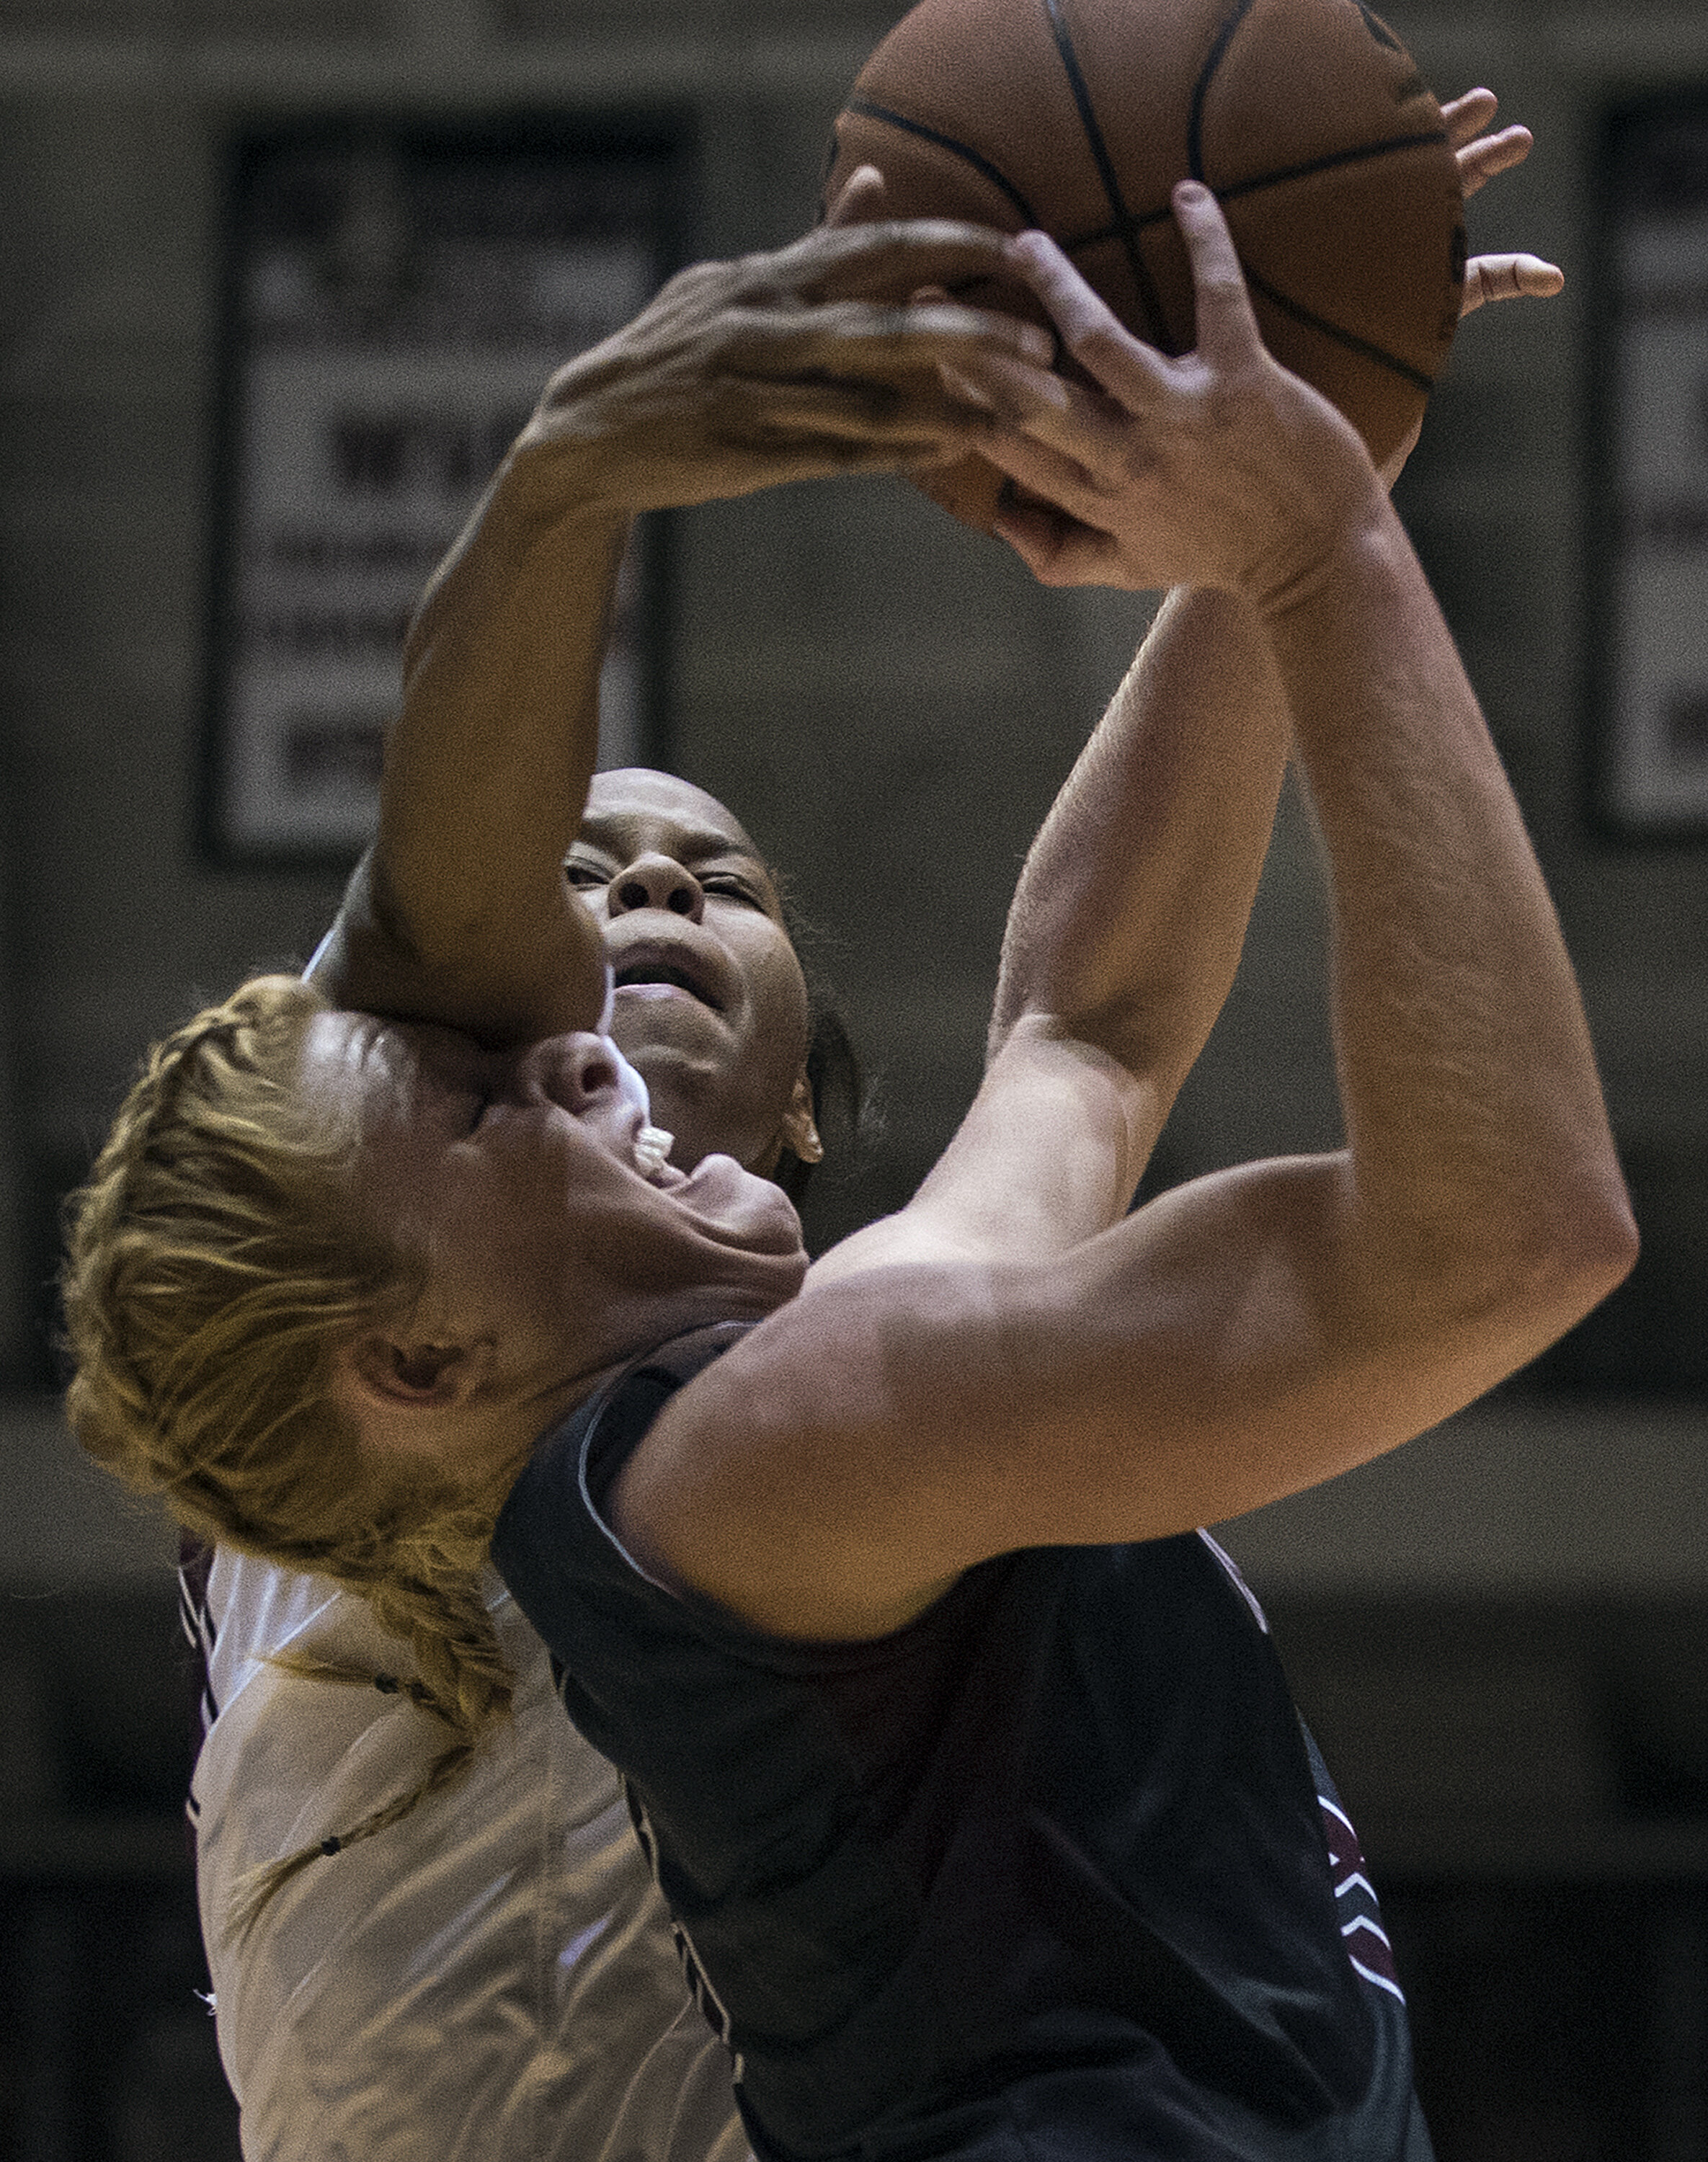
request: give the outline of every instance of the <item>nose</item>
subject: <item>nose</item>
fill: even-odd
[[[697,923],[703,919],[705,895],[698,880],[677,861],[660,851],[649,851],[637,857],[612,880],[608,889],[608,911],[612,916],[648,908],[661,909]]]
[[[547,1101],[578,1115],[607,1099],[627,1097],[623,1080],[626,1066],[608,1037],[589,1031],[575,1031],[531,1045],[516,1061],[514,1084],[516,1094],[524,1101]]]

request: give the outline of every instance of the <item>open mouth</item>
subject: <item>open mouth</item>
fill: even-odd
[[[655,988],[684,991],[714,1011],[722,1011],[721,1005],[700,978],[679,964],[654,961],[637,960],[618,968],[614,974],[617,990]]]

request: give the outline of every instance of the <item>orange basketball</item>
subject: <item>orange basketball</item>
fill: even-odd
[[[1459,317],[1466,252],[1461,189],[1439,107],[1400,40],[1363,0],[922,0],[875,48],[835,124],[826,199],[867,162],[885,176],[884,216],[958,217],[1010,231],[1048,231],[1133,332],[1171,354],[1191,349],[1194,310],[1189,264],[1169,206],[1173,184],[1192,176],[1214,189],[1229,220],[1266,344],[1277,358],[1328,395],[1359,429],[1378,463],[1405,441],[1444,362]],[[932,476],[929,491],[967,522],[989,529],[1001,478],[980,460]],[[965,296],[1037,311],[1007,290]]]

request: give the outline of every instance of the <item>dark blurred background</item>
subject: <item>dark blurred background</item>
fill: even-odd
[[[1674,700],[1670,795],[1618,790],[1620,504],[1644,464],[1664,467],[1675,555],[1664,641],[1678,682],[1708,684],[1708,212],[1695,146],[1708,139],[1708,13],[1699,7],[1490,0],[1478,9],[1391,11],[1441,95],[1486,81],[1538,135],[1532,162],[1471,206],[1473,245],[1530,248],[1567,267],[1562,300],[1486,312],[1465,326],[1401,496],[1532,822],[1580,971],[1646,1244],[1628,1286],[1541,1366],[1437,1434],[1324,1491],[1229,1528],[1361,1828],[1392,1920],[1442,2162],[1708,2162],[1708,855],[1700,838],[1708,697]],[[862,55],[901,10],[847,0],[0,0],[0,2157],[6,2162],[191,2162],[237,2153],[206,2009],[181,1816],[190,1720],[165,1527],[76,1459],[55,1404],[50,1284],[59,1197],[81,1174],[142,1043],[255,964],[305,958],[336,905],[336,867],[223,859],[207,848],[209,593],[233,514],[217,415],[233,359],[228,253],[235,140],[359,114],[384,128],[559,114],[567,129],[673,133],[668,242],[685,257],[777,244],[811,220],[826,131]],[[883,1095],[885,1126],[858,1170],[823,1180],[810,1212],[818,1240],[903,1198],[948,1134],[974,1083],[1003,907],[1027,838],[1145,624],[1131,597],[1050,594],[896,483],[823,486],[682,516],[657,538],[661,604],[641,630],[657,687],[653,752],[733,802],[787,871]],[[1322,907],[1303,812],[1288,802],[1232,1005],[1167,1136],[1150,1182],[1335,1137],[1320,979]],[[1669,243],[1672,402],[1637,441],[1621,339],[1653,293],[1656,220]],[[1663,144],[1659,207],[1620,162],[1632,126]]]

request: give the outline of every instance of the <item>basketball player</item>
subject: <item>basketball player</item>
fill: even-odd
[[[359,2078],[347,2077],[343,2083],[347,2099],[361,2103],[357,2115],[352,2118],[353,2123],[359,2123],[363,2128],[362,2139],[357,2143],[363,2151],[374,2153],[415,2151],[403,2144],[382,2144],[388,2124],[395,2127],[400,2111],[406,2116],[413,2099],[419,2099],[419,2092],[409,2080],[394,2084],[389,2092],[378,2092],[370,2083],[363,2097],[363,2081]],[[433,1934],[421,1926],[431,1913],[431,1893],[426,1908],[417,1896],[413,1911],[400,1914],[394,1906],[389,1942],[384,1931],[371,1939],[368,1949],[369,1955],[376,1952],[382,1962],[393,1961],[393,1977],[417,1992],[428,1986],[430,1979],[419,1956],[411,1958],[410,1949],[412,1931],[419,1938],[423,1955]],[[344,1891],[344,1928],[347,1936],[344,1949],[347,1952],[356,1935],[355,1924],[368,1893],[350,1885],[347,1878]],[[1170,625],[1190,619],[1187,612],[1195,604],[1183,602],[1171,617],[1165,618],[1163,634],[1158,642],[1157,653],[1152,655],[1152,691],[1160,681],[1166,681],[1166,668],[1159,655],[1166,650]],[[520,1752],[503,1775],[514,1790],[525,1778],[541,1776],[536,1767],[525,1762]],[[352,1731],[364,1746],[372,1737],[366,1731],[373,1722],[364,1705],[358,1708],[348,1723]],[[355,2037],[347,2034],[333,2047],[332,2063],[336,2084],[336,2066],[340,2055],[346,2059],[345,2071],[347,2076],[355,2054],[351,2046]],[[347,1987],[330,1992],[326,2010],[334,2014],[340,2002],[347,2007],[353,2001],[360,2003],[362,1988],[358,1986],[353,1998]],[[489,2009],[496,2016],[488,2024],[489,2031],[502,2025],[505,2016],[504,1994],[501,1988],[493,1991]],[[1209,612],[1212,619],[1219,608],[1225,615],[1227,604],[1205,598],[1196,605]],[[441,2144],[436,2151],[453,2152],[445,2137],[446,2120],[440,2119]],[[386,1969],[383,1963],[379,1971],[368,1974],[368,1982],[377,1985],[385,1979]],[[358,1666],[365,1658],[370,1668],[374,1663],[371,1652],[358,1651],[353,1657]],[[483,2099],[489,2102],[493,2097],[481,2095],[478,2081],[474,2081],[469,2101]],[[328,1871],[317,1879],[306,1875],[298,1882],[304,1885],[311,1881],[325,1883],[334,1873]],[[472,1827],[479,1813],[471,1808],[464,1812],[465,1822]],[[598,873],[606,867],[604,864],[590,864],[588,871],[593,875],[593,882],[598,883]],[[449,1886],[442,1883],[434,1888],[441,1903],[449,1894]],[[606,1934],[623,1934],[623,1930],[607,1918]],[[379,1862],[384,1842],[365,1851]],[[274,1836],[274,1847],[289,1844],[290,1834],[288,1830],[283,1837]],[[691,2048],[686,2055],[678,2056],[675,2060],[678,2065],[688,2062],[692,2055]],[[394,1710],[409,1717],[409,1705],[394,1705]],[[789,1109],[798,1109],[798,1096],[791,1093]],[[593,2152],[584,2145],[577,2149],[565,2148],[561,2151]],[[544,2082],[544,2067],[540,2067],[541,2092],[546,2091]],[[313,2151],[299,2143],[291,2152]],[[274,1742],[284,1745],[283,1733],[274,1733]],[[622,867],[609,858],[608,850],[606,859],[611,868]],[[661,2148],[649,2144],[645,2151],[665,2151]],[[387,1874],[383,1867],[379,1873],[382,1888]],[[419,1824],[426,1821],[426,1811],[415,1821]],[[398,2091],[400,2086],[410,2088],[406,2095]],[[382,1789],[387,1782],[383,1775],[378,1783]],[[408,2022],[400,2023],[397,2031],[402,2032]],[[685,885],[672,888],[675,892],[685,891]],[[348,1870],[348,1862],[340,1863],[341,1869]],[[656,902],[649,900],[644,906],[656,906]],[[347,1606],[358,1604],[346,1598]],[[321,1799],[330,1803],[332,1797],[325,1794]],[[662,2093],[666,2090],[660,2086],[654,2092]],[[291,1896],[289,1892],[280,1896],[282,1900]],[[350,1978],[347,1969],[344,1979],[347,1984]],[[659,807],[656,802],[650,808],[657,812]],[[1227,634],[1225,623],[1223,628],[1225,640]],[[400,1827],[398,1835],[401,1836],[405,1827]],[[588,2038],[585,2032],[582,2038],[584,2044]],[[556,1799],[561,1806],[561,1794]],[[656,850],[650,852],[656,855],[662,852]],[[328,1948],[336,1949],[336,1940]],[[322,1585],[323,1595],[329,1589]],[[423,1871],[423,1877],[431,1873]],[[687,883],[693,883],[692,874]],[[509,2008],[514,2013],[514,2003]],[[480,2151],[477,2147],[468,2151]],[[686,2147],[678,2151],[689,2151]]]
[[[1278,1679],[1258,1616],[1194,1527],[1331,1475],[1423,1430],[1528,1359],[1622,1279],[1635,1241],[1568,962],[1519,818],[1447,633],[1362,446],[1340,417],[1263,352],[1225,222],[1208,191],[1187,184],[1174,196],[1195,274],[1199,350],[1170,363],[1130,337],[1042,235],[1012,255],[1089,378],[984,447],[1028,493],[1002,530],[1045,580],[1203,583],[1237,596],[1261,623],[1321,832],[1335,922],[1331,981],[1346,1147],[1324,1157],[1242,1166],[1122,1213],[1229,965],[1201,943],[1229,873],[1221,841],[1245,744],[1199,730],[1094,740],[1016,897],[984,1089],[949,1151],[907,1209],[843,1243],[786,1293],[787,1227],[739,1179],[666,1190],[644,1235],[592,1149],[613,1126],[612,1082],[592,1052],[558,1052],[551,1085],[579,1126],[577,1209],[540,1212],[436,1281],[460,1348],[494,1273],[580,1285],[593,1227],[619,1225],[645,1254],[660,1345],[575,1386],[576,1410],[531,1453],[497,1521],[494,1558],[561,1666],[566,1706],[624,1773],[636,1821],[732,2059],[755,2151],[786,2159],[1424,2158],[1398,1991],[1355,1844]],[[321,1083],[372,1123],[368,1193],[390,1217],[434,1153],[393,1111],[394,1083],[368,1037],[337,1027],[322,1040]],[[370,1446],[449,1448],[453,1428],[395,1386],[420,1340],[386,1329],[350,1366]],[[462,1247],[480,1196],[516,1188],[492,1157],[440,1220]],[[500,1307],[517,1344],[541,1324],[520,1297]],[[708,1327],[697,1296],[716,1276],[728,1320]],[[518,1430],[489,1442],[507,1475]]]
[[[488,1586],[491,1618],[512,1683],[510,1715],[433,1794],[378,1837],[292,1877],[243,1930],[232,1925],[255,1870],[351,1830],[419,1783],[447,1739],[443,1723],[395,1682],[415,1672],[410,1652],[357,1591],[221,1545],[182,1570],[186,1619],[204,1665],[204,1729],[189,1800],[218,2034],[249,2162],[484,2162],[514,2155],[580,2162],[731,2162],[748,2151],[735,2117],[726,2054],[687,1999],[666,1918],[621,1804],[614,1773],[561,1715],[538,1640],[494,1580]],[[836,1025],[802,979],[767,864],[723,805],[671,775],[636,771],[597,776],[568,872],[599,916],[615,980],[611,1028],[671,1122],[683,1169],[718,1147],[797,1192],[827,1134],[852,1133],[859,1089]]]
[[[723,2050],[688,1998],[665,1913],[619,1798],[615,1775],[561,1717],[540,1642],[489,1572],[464,1597],[430,1596],[444,1630],[316,1569],[281,1567],[224,1538],[185,1574],[186,1614],[206,1660],[206,1737],[192,1781],[199,1893],[223,2060],[238,2097],[248,2162],[718,2162],[745,2154]],[[672,776],[630,771],[597,776],[566,869],[599,923],[614,978],[609,1026],[645,1080],[683,1172],[719,1151],[797,1193],[827,1135],[849,1134],[857,1084],[794,955],[776,883],[749,837],[723,805]],[[917,459],[956,420],[935,366],[985,340],[1047,353],[1037,333],[955,311],[891,311],[863,298],[927,283],[943,263],[990,260],[992,237],[817,237],[791,254],[754,263],[743,290],[654,329],[698,363],[694,340],[717,342],[717,362],[682,392],[676,429],[692,493],[729,493],[808,473]],[[568,724],[593,712],[615,561],[601,530],[585,563],[568,566],[518,649],[545,679],[531,703],[509,674],[499,698],[441,702],[450,736],[437,762],[420,757],[406,725],[393,741],[381,841],[309,974],[337,995],[354,973],[377,1001],[404,998],[433,911],[500,910],[531,838],[560,885],[565,838],[545,776]],[[741,401],[758,389],[793,402],[798,440],[769,425],[751,446]],[[648,431],[645,463],[656,480],[657,431]],[[488,754],[502,739],[514,768],[500,771]],[[539,626],[559,642],[546,671]]]

